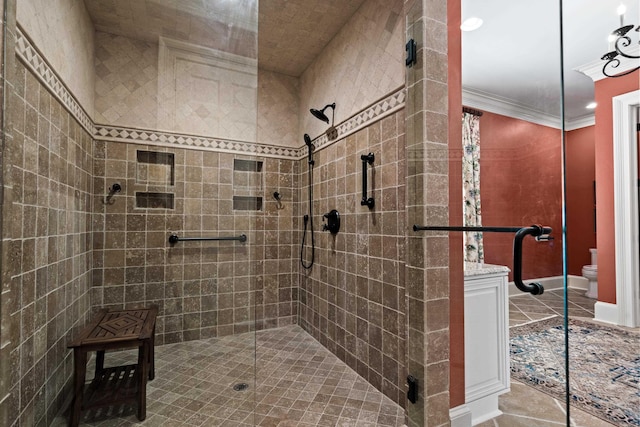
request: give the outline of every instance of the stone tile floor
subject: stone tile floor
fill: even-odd
[[[147,417],[142,424],[146,426],[266,426],[402,426],[404,422],[404,410],[377,390],[305,332],[301,327],[294,325],[281,328],[221,338],[193,341],[156,347],[156,378],[147,385]],[[100,426],[128,426],[140,424],[135,415],[135,408],[127,407],[106,411],[87,411],[81,425]],[[135,363],[135,355],[130,352],[107,353],[105,366]],[[233,386],[242,383],[249,385],[244,391],[234,391]],[[65,426],[68,418],[61,417],[52,425]]]
[[[512,381],[510,392],[499,397],[499,407],[503,414],[488,421],[481,423],[476,427],[539,427],[566,426],[566,407],[565,403],[520,382]],[[563,289],[546,291],[541,296],[534,296],[527,294],[512,296],[509,301],[510,326],[541,320],[552,316],[563,315],[564,311],[564,296]],[[595,299],[591,299],[584,296],[585,290],[568,289],[568,300],[569,316],[577,318],[593,319]],[[609,423],[574,407],[570,407],[570,426],[579,427],[612,427]]]
[[[510,326],[514,326],[555,316],[563,316],[564,312],[564,293],[562,289],[544,291],[543,295],[535,296],[528,294],[524,294],[513,296],[509,298],[509,318]],[[577,289],[568,289],[568,302],[569,316],[573,318],[584,318],[593,319],[595,299],[588,298],[584,295],[585,291]]]
[[[499,407],[503,414],[497,417],[479,424],[475,427],[543,427],[566,426],[566,405],[550,396],[531,387],[516,381],[511,381],[511,392],[499,397]],[[612,427],[610,423],[578,409],[572,406],[570,410],[570,427]]]
[[[404,411],[360,377],[299,327],[294,325],[287,327],[221,338],[186,342],[156,347],[156,379],[148,383],[147,418],[142,424],[135,418],[135,408],[120,408],[116,411],[93,411],[86,414],[81,426],[130,426],[134,425],[157,426],[268,426],[292,427],[319,426],[403,426]],[[482,423],[479,427],[528,427],[565,425],[565,404],[520,382],[512,381],[511,392],[500,397],[500,405],[503,415]],[[551,290],[538,297],[526,294],[510,297],[510,326],[563,314],[563,290]],[[582,290],[569,289],[569,315],[592,319],[595,300],[586,298]],[[570,425],[580,427],[603,427],[612,425],[572,407]],[[136,356],[128,352],[107,354],[107,365],[133,363]],[[245,382],[249,387],[243,391],[234,391],[233,386]],[[66,426],[67,418],[60,417],[53,426]]]

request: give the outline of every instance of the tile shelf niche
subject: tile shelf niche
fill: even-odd
[[[175,153],[140,150],[136,151],[136,183],[148,186],[174,187],[175,183]],[[137,208],[148,209],[174,209],[175,204],[174,200],[175,196],[173,192],[145,191],[135,191],[135,203]]]
[[[263,208],[263,196],[262,198],[264,176],[263,169],[263,161],[235,158],[233,165],[233,210],[252,211],[261,211]]]

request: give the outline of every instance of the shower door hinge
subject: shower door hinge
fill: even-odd
[[[418,381],[414,376],[410,375],[408,375],[407,380],[407,385],[408,389],[407,393],[407,397],[410,402],[415,404],[417,402],[418,398],[419,389],[418,386]]]
[[[406,60],[405,62],[407,67],[411,67],[415,64],[417,64],[417,47],[416,43],[414,39],[410,39],[406,44],[405,48],[407,53]]]

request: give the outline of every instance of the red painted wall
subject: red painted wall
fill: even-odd
[[[595,82],[595,99],[598,104],[596,109],[595,146],[596,166],[595,170],[596,180],[596,198],[598,266],[598,301],[616,304],[615,261],[614,197],[613,172],[613,140],[612,97],[640,89],[640,72],[636,72],[627,76],[618,78],[606,78]]]
[[[555,240],[548,242],[537,242],[528,236],[523,243],[523,280],[562,275],[562,243],[561,236],[562,214],[561,130],[486,112],[480,119],[481,183],[482,220],[483,226],[525,226],[536,224],[551,226]],[[513,234],[484,233],[485,263],[513,266]]]
[[[595,125],[568,132],[566,138],[566,181],[567,189],[566,200],[567,222],[567,258],[568,274],[582,276],[582,266],[590,263],[590,255],[589,248],[596,248],[595,217],[594,207],[595,203],[594,185],[595,175]]]
[[[459,28],[461,20],[461,2],[458,0],[450,1],[448,3],[448,46],[449,138],[450,155],[449,168],[449,216],[451,225],[461,225],[463,216],[461,199],[462,177],[461,163],[462,129],[461,121],[462,111],[461,54],[461,32]],[[449,250],[450,270],[450,408],[465,404],[464,357],[464,288],[462,238],[461,233],[450,233],[450,246]],[[461,202],[455,203],[456,199]]]

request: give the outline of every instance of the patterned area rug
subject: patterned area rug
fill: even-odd
[[[618,426],[640,426],[640,334],[577,320],[569,319],[570,390],[572,405]],[[511,328],[510,335],[512,377],[551,395],[564,403],[565,396],[564,333],[563,320],[560,316],[545,320]]]

